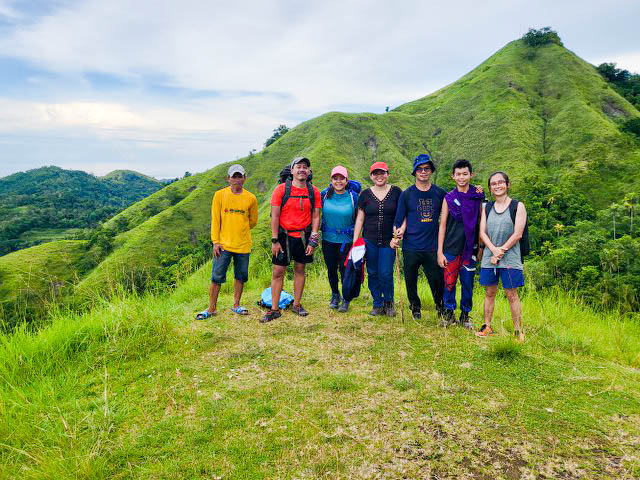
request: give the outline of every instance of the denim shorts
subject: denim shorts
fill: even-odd
[[[234,278],[243,283],[247,282],[248,280],[249,253],[236,253],[223,250],[220,256],[213,259],[211,282],[218,284],[225,283],[227,271],[232,258],[234,262]]]
[[[481,268],[480,272],[479,281],[480,285],[485,286],[491,286],[498,285],[499,280],[500,280],[504,289],[511,289],[524,286],[524,278],[522,270],[511,268]]]

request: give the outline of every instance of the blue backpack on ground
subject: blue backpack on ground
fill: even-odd
[[[272,295],[271,286],[262,292],[260,300],[256,303],[261,307],[266,308],[272,308]],[[281,309],[285,309],[293,303],[294,299],[292,295],[288,293],[283,290],[280,295],[278,306]]]

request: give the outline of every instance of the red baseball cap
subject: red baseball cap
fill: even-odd
[[[332,169],[330,177],[332,178],[333,176],[338,174],[343,176],[348,179],[348,173],[346,168],[340,165],[338,165]]]
[[[370,173],[371,173],[376,170],[382,170],[386,172],[390,171],[389,170],[387,164],[384,162],[375,162],[370,168]]]

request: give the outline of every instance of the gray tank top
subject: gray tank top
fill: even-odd
[[[496,246],[502,246],[514,232],[514,225],[511,219],[508,206],[503,213],[496,213],[495,203],[488,214],[486,225],[488,235],[492,243]],[[495,265],[491,264],[490,259],[492,255],[491,251],[486,247],[484,251],[481,264],[481,268],[510,268],[523,270],[523,266],[520,254],[520,246],[518,242],[506,252],[502,259]]]

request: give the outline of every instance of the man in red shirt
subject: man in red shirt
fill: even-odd
[[[314,249],[318,246],[321,204],[320,192],[316,187],[306,183],[310,173],[310,160],[304,157],[295,157],[291,163],[292,179],[277,186],[273,192],[271,200],[272,254],[272,307],[261,320],[262,323],[269,322],[281,316],[278,304],[283,285],[284,273],[291,260],[294,259],[294,300],[292,311],[301,316],[305,316],[309,313],[302,307],[301,302],[305,281],[305,265],[312,262]]]

